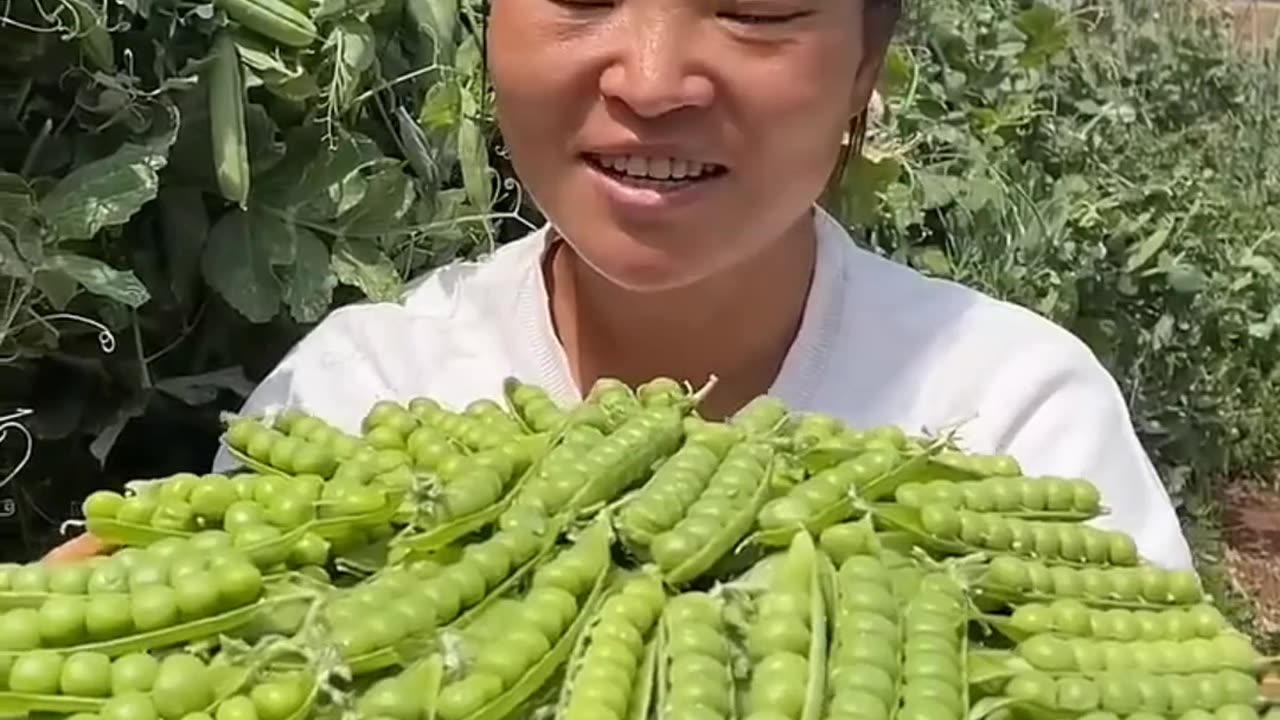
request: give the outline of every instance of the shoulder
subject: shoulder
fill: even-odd
[[[1126,401],[1117,382],[1087,345],[1068,330],[1029,309],[996,298],[954,282],[934,278],[855,246],[837,225],[825,231],[830,240],[842,240],[842,321],[833,372],[827,372],[826,389],[845,413],[866,424],[892,424],[933,433],[955,430],[962,445],[973,452],[1012,454],[1029,476],[1083,477],[1097,484],[1111,513],[1098,524],[1131,534],[1146,558],[1163,565],[1188,568],[1191,556],[1169,497],[1135,431]]]
[[[299,341],[257,387],[245,406],[248,412],[260,412],[284,404],[309,408],[340,424],[351,424],[373,401],[422,394],[476,391],[460,380],[505,369],[485,365],[504,362],[507,356],[502,349],[518,329],[516,305],[529,300],[518,290],[533,274],[527,270],[540,257],[541,235],[534,232],[478,260],[454,262],[432,270],[409,282],[399,302],[358,302],[335,309]]]
[[[976,415],[1008,426],[1017,406],[1057,392],[1081,392],[1119,396],[1114,380],[1089,347],[1070,331],[1036,312],[953,281],[929,277],[905,265],[858,247],[833,219],[826,218],[825,241],[842,244],[841,311],[841,337],[837,345],[837,354],[859,358],[855,365],[878,381],[893,406],[914,408],[912,415],[935,422],[958,422]]]

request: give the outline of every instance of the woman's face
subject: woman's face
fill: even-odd
[[[834,167],[849,120],[866,106],[879,66],[879,51],[863,52],[863,0],[492,0],[488,45],[500,127],[521,181],[551,222],[591,267],[617,284],[636,290],[660,290],[690,285],[745,260],[802,229]]]

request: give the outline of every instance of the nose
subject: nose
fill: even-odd
[[[713,85],[709,77],[698,68],[692,45],[695,22],[669,11],[637,9],[628,11],[624,8],[637,8],[642,3],[623,3],[623,15],[614,27],[616,42],[613,61],[606,67],[600,78],[600,88],[603,95],[626,104],[636,114],[643,117],[655,117],[687,107],[704,107],[712,101]]]

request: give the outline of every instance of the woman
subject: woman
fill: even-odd
[[[460,406],[477,397],[499,397],[502,378],[512,375],[543,386],[567,403],[602,376],[638,383],[659,375],[700,383],[714,373],[720,380],[702,410],[721,417],[766,391],[797,409],[830,413],[858,426],[893,424],[915,431],[962,423],[962,440],[972,451],[1012,453],[1029,473],[1087,477],[1099,484],[1111,513],[1101,523],[1131,533],[1148,560],[1188,568],[1191,559],[1169,499],[1141,447],[1116,384],[1081,342],[1039,316],[951,283],[935,281],[857,248],[841,227],[814,206],[849,147],[859,145],[867,106],[900,11],[897,0],[494,0],[488,30],[489,59],[500,127],[518,176],[551,224],[479,262],[456,263],[414,283],[403,304],[364,304],[337,310],[306,337],[251,395],[246,413],[298,405],[352,431],[376,400],[431,396]]]

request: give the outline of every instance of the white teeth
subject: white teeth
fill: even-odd
[[[709,171],[713,167],[696,161],[666,157],[651,157],[632,155],[617,155],[613,156],[598,156],[599,163],[609,169],[635,177],[662,180],[673,179],[696,178]]]

